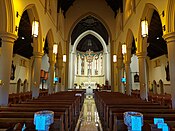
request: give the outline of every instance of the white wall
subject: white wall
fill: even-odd
[[[163,81],[164,85],[164,90],[166,93],[170,93],[171,92],[170,85],[170,81],[167,81],[166,78],[165,66],[167,66],[167,62],[168,60],[166,56],[164,55],[161,56],[151,60],[149,59],[147,59],[148,67],[148,73],[149,71],[148,76],[149,74],[148,79],[148,88],[152,89],[153,80],[155,80],[158,85],[159,83],[160,78]],[[131,65],[130,63],[131,73],[132,84],[132,88],[133,90],[138,89],[140,89],[140,83],[134,83],[134,77],[135,73],[132,73],[133,72],[139,72],[138,63],[138,57],[135,55],[133,55],[131,59]],[[157,87],[158,95],[160,92],[160,87]],[[139,76],[139,73],[138,74]]]
[[[20,78],[23,84],[25,79],[26,79],[28,84],[30,81],[29,77],[30,73],[30,60],[26,58],[19,55],[15,54],[13,58],[13,63],[16,67],[15,74],[15,78],[14,80],[10,80],[10,86],[9,91],[10,95],[12,93],[16,93],[17,89],[17,82]],[[20,91],[21,93],[23,90],[23,86],[21,86]],[[27,91],[31,90],[30,89],[28,86]]]
[[[166,93],[170,93],[171,92],[170,85],[170,81],[167,81],[166,78],[166,73],[165,68],[167,65],[168,58],[164,55],[161,56],[151,60],[148,60],[149,68],[149,77],[150,87],[153,82],[154,79],[158,85],[159,83],[160,78],[163,81],[164,85],[164,90]],[[160,93],[160,89],[158,86],[157,90],[158,88],[158,93]]]
[[[139,71],[138,58],[136,55],[133,55],[131,58],[131,62],[130,66],[131,70],[131,74],[132,86],[133,91],[134,90],[138,89],[139,91],[140,87],[140,83],[138,82],[139,83],[134,82],[134,76],[136,73],[136,71],[139,76]]]

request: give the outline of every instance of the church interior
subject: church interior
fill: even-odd
[[[175,131],[175,43],[175,0],[0,0],[0,15],[1,19],[0,24],[0,131],[106,131]]]

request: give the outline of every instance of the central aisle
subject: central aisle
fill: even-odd
[[[75,131],[102,131],[101,125],[99,121],[99,118],[96,107],[93,96],[91,95],[87,96],[86,96],[80,115],[77,125],[77,127]]]

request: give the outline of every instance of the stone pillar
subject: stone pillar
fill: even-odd
[[[54,84],[53,86],[54,80],[54,69],[55,61],[53,60],[49,60],[50,65],[49,72],[49,81],[48,94],[52,94],[54,90],[53,87],[54,89]]]
[[[169,65],[170,81],[171,92],[172,102],[172,108],[175,109],[175,32],[174,32],[164,35],[164,37],[167,43],[168,55]]]
[[[117,82],[117,69],[116,71],[117,63],[115,62],[113,62],[113,67],[111,72],[113,72],[113,81],[111,83],[111,87],[112,89],[110,89],[114,92],[117,92],[118,91]],[[112,88],[112,87],[113,87],[114,88]]]
[[[137,53],[137,54],[139,61],[139,71],[140,77],[139,75],[140,87],[140,96],[142,100],[148,100],[148,89],[147,85],[148,87],[147,78],[146,63],[146,59],[147,53],[145,52],[141,52]]]
[[[123,85],[121,81],[121,80],[123,76],[123,72],[122,68],[123,62],[122,56],[118,56],[118,61],[117,59],[118,62],[117,63],[118,77],[117,83],[118,91],[118,92],[123,93]]]
[[[55,82],[55,88],[54,92],[59,92],[59,86],[58,85],[59,81],[57,82]],[[55,78],[56,76],[59,80],[58,73],[58,67],[56,65],[55,72]]]
[[[33,66],[34,70],[33,78],[32,87],[32,98],[38,98],[39,94],[39,90],[40,80],[40,75],[41,65],[43,53],[39,52],[35,52],[33,53],[34,57],[34,68]]]
[[[11,67],[12,62],[13,48],[14,41],[16,40],[16,35],[15,35],[11,33],[2,33],[1,35],[0,33],[0,37],[2,40],[2,47],[0,47],[1,48],[0,59],[0,64],[1,62],[0,69],[0,81],[1,79],[0,86],[0,106],[6,106],[8,103],[8,98],[10,83]]]
[[[74,82],[74,73],[75,75],[74,70],[75,66],[74,65],[74,54],[72,51],[70,54],[69,68],[68,77],[69,75],[69,79],[68,83],[69,81],[68,86],[69,84],[68,88],[71,89],[73,88]]]
[[[65,79],[66,68],[66,64],[67,63],[63,62],[59,71],[60,71],[60,75],[62,79],[60,84],[61,90],[61,91],[65,91],[69,89],[65,86],[66,78]],[[75,72],[74,73],[75,75]],[[74,75],[74,77],[75,77],[75,76]]]
[[[126,93],[127,95],[131,95],[131,73],[130,66],[130,62],[127,61],[125,64],[126,78]]]

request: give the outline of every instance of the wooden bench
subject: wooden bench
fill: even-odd
[[[38,99],[29,100],[26,102],[22,102],[21,100],[20,104],[10,104],[9,107],[1,107],[0,110],[0,119],[5,119],[5,118],[9,119],[13,118],[14,121],[17,120],[16,123],[19,121],[25,122],[25,120],[29,120],[30,118],[30,122],[31,122],[35,112],[43,110],[49,110],[54,111],[55,115],[55,119],[59,119],[60,120],[59,123],[61,128],[59,130],[69,131],[73,131],[75,129],[76,123],[78,119],[81,108],[83,104],[84,98],[84,91],[64,91],[66,92],[61,92],[49,95],[40,95]],[[75,96],[76,93],[80,93],[83,95],[81,96]],[[11,122],[11,124],[16,124],[13,122]],[[7,122],[3,121],[8,125]],[[4,122],[0,123],[3,124],[3,123]]]
[[[0,112],[0,119],[3,118],[10,118],[8,119],[15,118],[34,118],[34,116],[35,112]],[[65,126],[64,128],[64,122],[66,122],[64,119],[65,112],[54,112],[54,119],[58,119],[59,121],[59,122],[60,127],[58,128],[62,130],[60,131],[68,130],[68,128],[67,130]]]
[[[53,113],[58,112],[63,112],[64,114],[63,120],[64,124],[64,129],[68,130],[68,129],[72,127],[70,127],[71,125],[70,120],[68,116],[68,109],[66,108],[52,108],[46,107],[44,108],[40,107],[36,108],[30,107],[22,107],[24,108],[18,107],[9,107],[11,108],[7,107],[4,107],[0,108],[0,114],[4,112],[12,112],[16,113],[20,112],[18,113],[23,112],[30,112],[28,113],[32,112],[33,113],[44,110],[51,110],[55,112]]]
[[[33,123],[34,118],[0,118],[0,127],[3,128],[7,128],[12,127],[17,123],[25,123],[27,127],[27,129],[31,131],[35,131],[35,127],[34,122]],[[61,126],[60,123],[60,119],[54,119],[54,123],[52,125],[51,123],[50,130],[55,131],[64,131]]]

